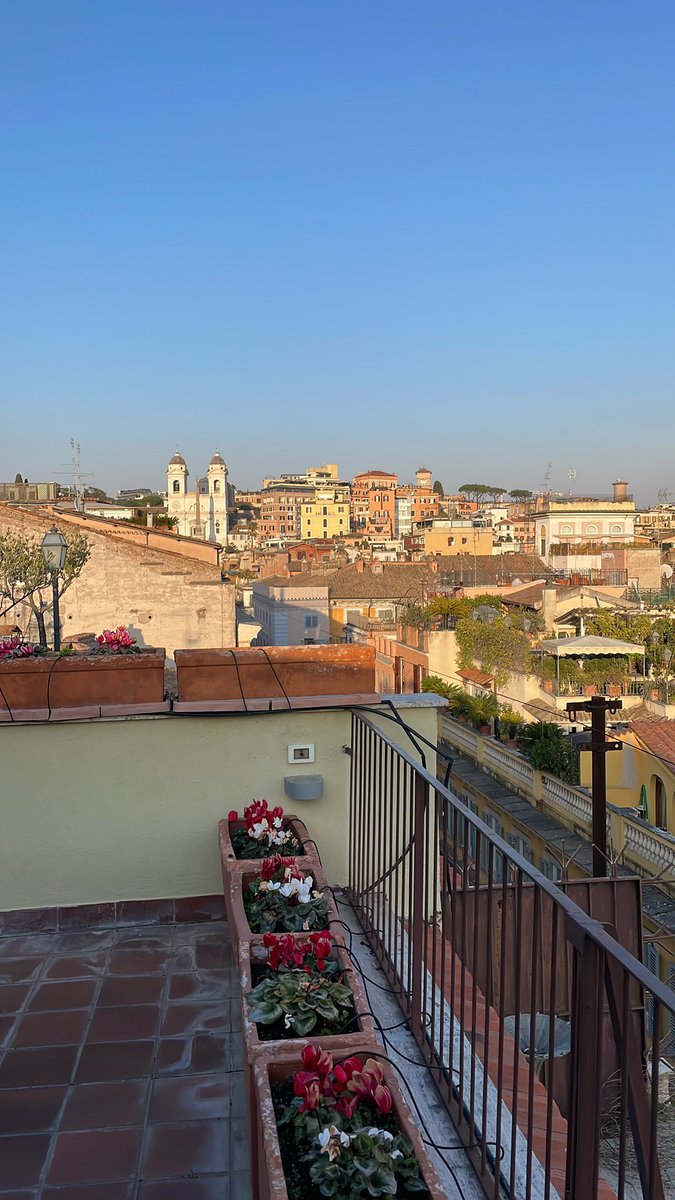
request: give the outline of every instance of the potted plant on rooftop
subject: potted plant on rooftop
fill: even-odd
[[[385,1060],[380,1047],[366,1044],[340,1062],[322,1046],[307,1046],[299,1056],[278,1061],[262,1054],[254,1066],[258,1128],[252,1142],[257,1149],[257,1171],[261,1195],[278,1200],[306,1200],[323,1195],[345,1200],[360,1196],[444,1197],[439,1181],[401,1093],[391,1064]]]
[[[491,733],[491,723],[499,712],[499,704],[493,693],[484,692],[468,699],[467,709],[471,722],[478,731],[485,735]]]
[[[305,933],[328,929],[331,923],[339,924],[338,915],[330,896],[327,882],[318,864],[310,864],[307,869],[300,867],[294,858],[275,855],[258,865],[248,864],[240,871],[230,874],[225,893],[225,901],[232,932],[238,944],[251,940],[261,942],[263,934],[288,932]]]
[[[261,944],[241,943],[239,957],[243,1004],[243,1028],[250,1063],[260,1048],[278,1044],[278,1049],[290,1047],[296,1039],[321,1038],[328,1047],[341,1045],[346,1049],[352,1036],[363,1038],[364,1030],[373,1035],[374,1028],[364,993],[342,940],[328,931],[317,931],[309,934],[265,934]]]
[[[105,630],[97,637],[95,649],[83,654],[73,652],[70,646],[56,654],[20,638],[6,639],[0,658],[0,720],[25,720],[72,719],[105,715],[122,715],[168,711],[169,705],[164,699],[165,649],[139,647],[136,638],[122,625],[113,630]]]

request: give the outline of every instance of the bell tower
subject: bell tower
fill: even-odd
[[[228,472],[227,467],[220,453],[217,449],[210,462],[207,473],[209,500],[209,540],[226,544],[228,531]]]
[[[188,469],[185,460],[177,450],[169,462],[167,469],[167,491],[169,503],[171,502],[172,497],[179,497],[183,498],[187,495]]]

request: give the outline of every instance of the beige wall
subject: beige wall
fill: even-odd
[[[223,583],[219,566],[176,555],[117,537],[114,531],[102,532],[85,522],[84,527],[91,546],[91,556],[81,575],[64,594],[61,601],[62,637],[88,632],[98,633],[104,628],[127,625],[142,644],[164,646],[170,656],[176,648],[235,646],[236,642],[235,589],[232,583]],[[39,542],[52,523],[51,519],[4,506],[0,511],[0,531],[24,532]],[[48,634],[51,638],[51,614],[48,614]],[[8,613],[4,621],[15,620],[14,613]],[[17,622],[24,628],[22,614]]]
[[[347,874],[349,757],[343,750],[350,741],[350,713],[333,711],[209,718],[160,717],[0,727],[3,793],[0,850],[0,910],[120,900],[212,894],[222,890],[216,824],[232,807],[240,810],[255,797],[296,809],[318,842],[329,879],[344,883]],[[321,801],[291,804],[284,796],[285,775],[320,772],[325,782]],[[436,744],[436,708],[427,706],[431,698],[412,697],[397,704],[403,718]],[[288,764],[288,745],[308,742],[316,746],[315,764]],[[394,723],[380,719],[381,726],[413,753],[409,740]],[[434,773],[433,754],[429,752],[428,767]]]

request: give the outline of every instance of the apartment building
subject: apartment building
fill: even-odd
[[[272,484],[262,490],[261,496],[258,532],[261,541],[278,540],[300,540],[302,536],[302,504],[314,500],[315,488],[306,484],[287,484]]]
[[[352,484],[351,513],[353,531],[364,535],[387,539],[396,536],[396,497],[398,485],[398,475],[391,473],[372,469],[354,477]]]
[[[312,499],[305,499],[301,506],[301,538],[306,539],[319,538],[323,539],[344,536],[350,532],[350,495],[348,487],[323,487],[317,488]]]
[[[636,512],[635,501],[628,491],[628,484],[623,481],[615,481],[612,496],[597,496],[560,498],[552,495],[540,497],[537,503],[535,514],[535,536],[537,551],[543,559],[550,562],[552,545],[579,545],[591,543],[610,543],[632,542],[635,534]]]

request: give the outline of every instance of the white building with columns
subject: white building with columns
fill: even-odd
[[[228,538],[228,469],[220,453],[216,451],[211,460],[205,477],[197,480],[195,490],[188,491],[189,470],[186,463],[179,451],[174,454],[167,467],[167,495],[168,515],[177,519],[177,530],[180,534],[226,545]]]

